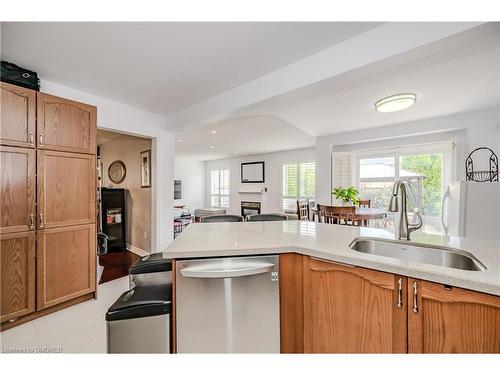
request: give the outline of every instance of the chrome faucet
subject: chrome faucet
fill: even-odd
[[[399,212],[399,224],[398,233],[396,233],[396,237],[400,240],[410,240],[410,233],[422,227],[423,221],[421,216],[418,211],[415,210],[415,213],[418,219],[418,224],[408,224],[407,199],[407,190],[410,190],[409,185],[407,181],[400,179],[394,183],[393,190],[389,206],[389,212]],[[399,192],[401,192],[401,208],[399,211],[399,207],[398,198]],[[396,217],[395,220],[396,223]]]

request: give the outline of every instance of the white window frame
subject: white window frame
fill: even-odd
[[[380,149],[376,149],[353,152],[353,169],[354,171],[352,184],[359,190],[361,181],[360,174],[360,160],[363,159],[375,158],[394,157],[395,163],[394,167],[395,171],[395,177],[379,178],[364,178],[363,181],[379,181],[381,182],[394,181],[399,178],[400,166],[399,164],[400,156],[407,156],[431,153],[443,153],[443,174],[441,184],[441,188],[444,193],[449,183],[452,173],[453,159],[454,155],[453,150],[455,144],[451,141],[446,141],[442,142],[436,142],[425,144],[412,145]],[[419,197],[419,206],[422,206],[421,197]]]
[[[300,165],[303,164],[314,163],[314,167],[316,172],[316,160],[309,160],[311,161],[290,162],[286,162],[281,165],[281,208],[284,212],[286,209],[283,204],[284,199],[291,199],[295,200],[304,199],[310,199],[315,200],[316,194],[316,183],[314,189],[314,196],[310,197],[300,196]],[[283,167],[286,165],[293,165],[293,164],[297,165],[297,187],[296,185],[297,191],[298,196],[285,196],[283,193],[284,189],[283,180]]]
[[[209,196],[210,200],[210,207],[215,208],[222,208],[229,209],[230,207],[230,184],[231,186],[230,179],[230,169],[228,168],[218,168],[214,169],[210,169],[210,192]],[[221,176],[223,171],[227,171],[228,177],[228,181],[229,181],[227,189],[228,190],[228,194],[221,194],[222,186],[222,184],[223,180]],[[213,193],[212,190],[212,176],[215,171],[219,172],[218,173],[219,178],[218,193]],[[221,198],[224,197],[228,197],[227,202],[228,202],[227,206],[223,206],[219,203],[221,203]],[[216,206],[212,205],[212,197],[218,197],[218,199],[219,205]]]

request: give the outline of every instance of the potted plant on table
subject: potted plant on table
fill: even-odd
[[[340,187],[336,188],[332,191],[332,195],[334,195],[337,200],[341,202],[341,204],[345,206],[350,205],[355,205],[358,203],[358,199],[359,193],[358,191],[355,187],[351,186],[346,188]]]

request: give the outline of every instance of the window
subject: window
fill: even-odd
[[[447,181],[447,162],[449,143],[435,144],[400,148],[389,151],[381,151],[363,152],[358,155],[358,183],[361,199],[371,199],[371,206],[377,208],[388,208],[394,181],[400,178],[408,181],[410,188],[408,200],[408,209],[411,214],[415,208],[420,212],[424,220],[424,231],[432,233],[442,233],[441,219],[442,200]],[[388,217],[389,227],[393,227],[393,214]],[[410,220],[415,221],[411,216]]]
[[[229,196],[230,192],[229,179],[229,169],[225,169],[221,170],[211,170],[211,207],[229,208]]]
[[[296,201],[299,199],[314,199],[315,195],[315,162],[302,163],[284,164],[282,172],[283,181],[282,188],[282,206],[283,210],[296,210]]]

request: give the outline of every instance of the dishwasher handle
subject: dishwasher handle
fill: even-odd
[[[222,262],[192,265],[188,265],[181,269],[180,272],[183,277],[198,278],[228,278],[248,276],[270,272],[274,269],[275,264],[267,262],[242,262],[234,263],[229,265]]]

